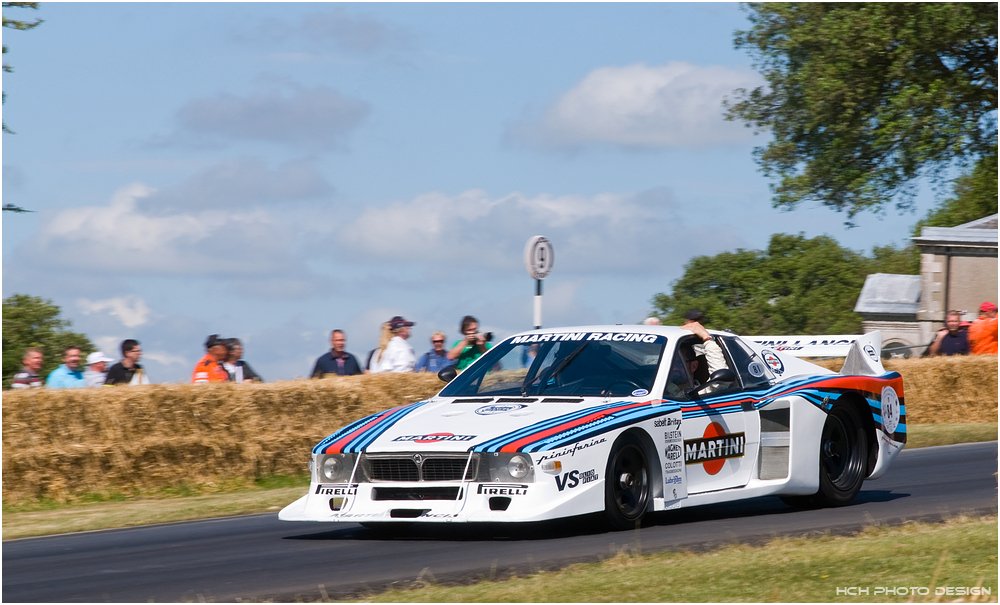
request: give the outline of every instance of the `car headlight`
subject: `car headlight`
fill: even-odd
[[[520,480],[527,476],[530,469],[530,463],[524,456],[518,455],[514,455],[509,461],[507,465],[507,469],[512,478]]]
[[[345,483],[349,481],[353,471],[355,455],[351,454],[330,454],[328,455],[318,455],[315,462],[316,476],[317,481],[329,483]]]
[[[530,483],[534,481],[534,468],[529,455],[518,453],[492,453],[483,455],[481,461],[480,481],[486,481],[505,482],[516,481],[524,483]],[[484,476],[483,470],[488,472],[488,479]]]

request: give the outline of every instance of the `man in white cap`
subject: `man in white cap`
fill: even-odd
[[[104,385],[107,374],[107,363],[115,361],[100,351],[96,351],[88,355],[86,359],[88,370],[84,372],[84,387],[99,387]]]

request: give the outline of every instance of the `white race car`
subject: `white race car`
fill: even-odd
[[[614,529],[634,528],[647,513],[770,495],[800,506],[837,506],[852,502],[864,480],[880,477],[907,440],[901,375],[883,370],[880,359],[881,335],[877,331],[855,339],[840,374],[724,332],[710,333],[717,349],[689,331],[672,327],[615,325],[535,330],[506,338],[460,374],[444,369],[441,378],[451,381],[433,398],[368,416],[333,433],[312,449],[310,492],[281,511],[279,519],[291,521],[360,522],[367,526],[420,522],[530,522],[601,512]],[[720,348],[726,365],[707,376],[706,352],[718,362]]]

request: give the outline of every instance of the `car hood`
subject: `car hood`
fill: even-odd
[[[439,452],[465,452],[506,436],[515,439],[514,433],[536,434],[547,427],[564,426],[564,422],[581,423],[592,422],[624,407],[647,406],[650,398],[607,398],[601,397],[575,398],[435,398],[377,414],[350,425],[327,438],[315,448],[314,453],[391,452],[432,451]]]

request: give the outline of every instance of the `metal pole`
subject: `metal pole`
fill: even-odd
[[[541,329],[542,319],[542,279],[536,279],[536,293],[534,299],[534,329]]]

